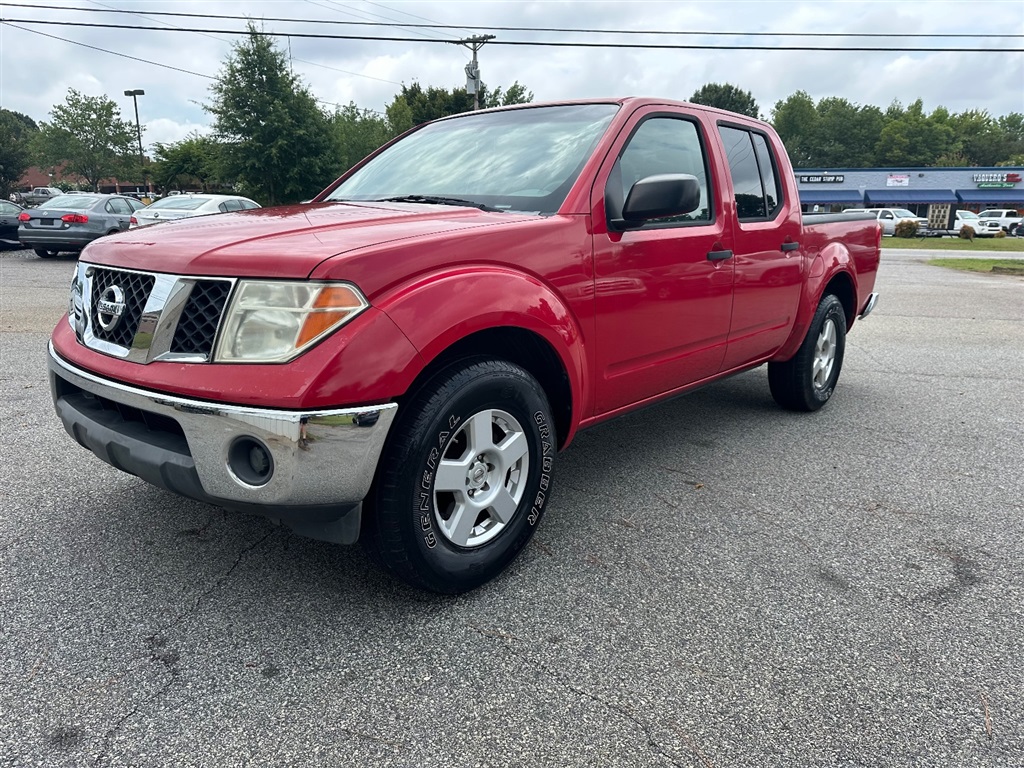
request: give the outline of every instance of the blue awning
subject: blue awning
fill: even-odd
[[[960,189],[956,190],[956,197],[963,203],[992,204],[1004,204],[1008,207],[1017,207],[1024,202],[1024,189]]]
[[[836,189],[832,190],[824,189],[815,189],[811,190],[799,189],[798,191],[801,204],[843,204],[850,203],[859,205],[863,203],[863,195],[857,190],[850,190]]]
[[[935,203],[950,204],[956,204],[959,200],[952,190],[941,190],[894,188],[884,188],[886,189],[867,190],[865,196],[868,203],[875,206],[891,204],[931,204]]]

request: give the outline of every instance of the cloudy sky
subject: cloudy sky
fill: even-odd
[[[381,112],[405,82],[449,88],[464,85],[469,49],[445,42],[487,33],[497,36],[479,53],[482,78],[490,87],[506,87],[518,80],[540,101],[603,96],[642,95],[686,99],[707,82],[730,83],[752,93],[765,117],[776,102],[801,89],[816,99],[833,96],[884,108],[896,99],[906,105],[921,97],[928,112],[941,105],[954,112],[977,108],[995,116],[1024,111],[1024,4],[1021,0],[818,0],[814,2],[755,0],[705,0],[701,2],[551,0],[546,2],[391,0],[61,0],[0,0],[0,106],[44,121],[70,88],[115,99],[126,118],[135,117],[125,89],[145,89],[138,102],[145,143],[178,141],[191,131],[208,131],[209,119],[201,105],[210,99],[209,87],[238,36],[208,30],[243,31],[246,16],[261,23],[291,55],[293,68],[324,104],[354,104]],[[705,49],[660,49],[511,45],[528,42],[710,47]],[[156,13],[214,14],[238,17],[226,19],[161,16]],[[303,33],[398,40],[308,38]],[[30,20],[111,26],[33,25]],[[713,32],[709,35],[669,35],[650,32]],[[817,51],[779,50],[786,47],[819,47]],[[736,46],[764,46],[769,50],[737,50]],[[401,25],[451,25],[444,29]],[[885,49],[878,51],[850,51],[852,47]],[[884,32],[890,37],[863,37]]]

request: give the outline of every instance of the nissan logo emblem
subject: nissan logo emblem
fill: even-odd
[[[119,323],[126,307],[124,300],[124,291],[118,286],[114,285],[105,289],[97,302],[97,322],[103,330],[109,332],[115,329]]]

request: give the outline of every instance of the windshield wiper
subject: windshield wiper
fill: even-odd
[[[471,207],[477,208],[483,211],[492,212],[503,212],[502,209],[469,200],[445,197],[424,195],[405,195],[378,199],[373,202],[401,202],[434,204]]]

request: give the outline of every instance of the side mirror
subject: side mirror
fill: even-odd
[[[700,184],[695,176],[688,174],[659,174],[643,178],[634,183],[629,192],[623,206],[621,219],[612,219],[611,224],[614,229],[621,230],[636,228],[643,225],[648,220],[685,214],[696,210],[700,203]]]

